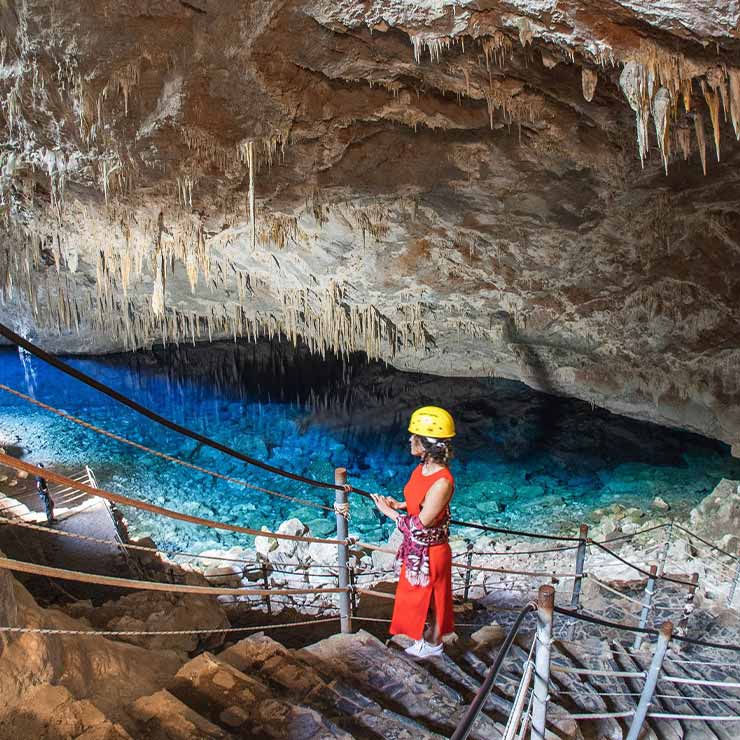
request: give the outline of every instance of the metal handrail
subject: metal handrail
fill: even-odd
[[[465,740],[468,736],[476,719],[482,710],[493,688],[496,679],[511,646],[526,616],[536,610],[538,605],[534,602],[529,602],[520,612],[501,646],[495,661],[489,669],[484,680],[464,716],[449,740]]]

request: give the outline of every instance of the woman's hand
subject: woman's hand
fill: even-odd
[[[400,510],[404,510],[408,507],[405,501],[399,501],[391,497],[387,496],[383,497],[388,506],[397,511]]]
[[[388,502],[398,503],[388,497],[377,494],[371,494],[372,499],[376,505],[379,511],[395,521],[398,517],[398,514],[394,507]]]

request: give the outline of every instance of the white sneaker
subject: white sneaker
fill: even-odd
[[[409,648],[405,649],[405,653],[414,658],[421,659],[442,655],[444,648],[443,644],[433,645],[422,639],[414,642]]]
[[[415,657],[419,657],[420,652],[423,648],[425,641],[422,639],[413,642],[411,646],[405,649],[404,652],[410,656]]]

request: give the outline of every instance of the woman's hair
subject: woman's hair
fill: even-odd
[[[447,465],[453,456],[453,452],[450,440],[416,435],[425,451],[422,457],[422,461],[430,460],[439,464]]]

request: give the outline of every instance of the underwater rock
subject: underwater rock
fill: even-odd
[[[669,504],[660,496],[656,496],[651,504],[652,508],[657,509],[663,511],[667,511],[671,508]]]

